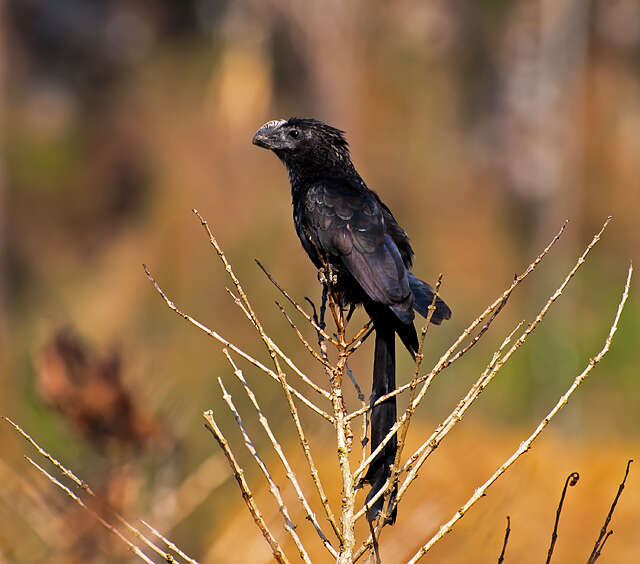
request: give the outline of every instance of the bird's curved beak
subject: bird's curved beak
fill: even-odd
[[[277,148],[278,138],[276,134],[277,131],[287,120],[272,120],[261,126],[254,136],[252,142],[254,145],[268,149],[273,149]]]

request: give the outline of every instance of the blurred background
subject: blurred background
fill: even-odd
[[[281,522],[225,408],[216,379],[222,375],[268,460],[266,442],[218,345],[171,312],[150,285],[140,265],[145,262],[177,305],[260,359],[267,358],[252,328],[224,289],[230,283],[191,209],[196,207],[208,220],[271,335],[320,384],[324,379],[272,302],[280,296],[252,261],[258,257],[296,299],[320,297],[316,274],[294,235],[287,177],[277,158],[251,145],[254,130],[269,119],[311,115],[346,130],[356,166],[371,188],[377,191],[413,239],[416,274],[429,282],[444,272],[442,294],[455,312],[451,321],[429,333],[426,364],[437,359],[462,328],[502,292],[569,219],[567,231],[550,256],[518,290],[481,344],[435,382],[417,417],[412,442],[427,435],[477,377],[494,349],[520,319],[532,320],[608,215],[615,216],[605,235],[545,321],[432,458],[394,528],[381,537],[383,562],[403,562],[457,509],[530,432],[603,343],[620,296],[630,258],[640,264],[640,6],[637,0],[574,0],[337,2],[166,0],[4,0],[0,2],[0,413],[18,421],[36,440],[89,483],[102,503],[151,522],[200,562],[269,562],[269,550],[250,519],[213,439],[202,429],[202,410],[213,409],[242,462],[270,523]],[[544,556],[564,478],[579,470],[583,479],[569,493],[556,552],[558,562],[586,561],[628,460],[640,453],[639,302],[633,291],[611,350],[537,444],[436,549],[431,562],[494,562],[501,548],[506,514],[513,520],[506,562],[540,562]],[[133,557],[22,459],[33,450],[5,424],[0,438],[0,562],[129,562]],[[639,561],[640,481],[635,467],[617,511],[602,562]],[[305,473],[277,385],[248,366],[241,366],[304,477]],[[338,482],[330,429],[303,411],[329,491]],[[363,388],[370,388],[370,342],[352,365]],[[399,355],[399,382],[411,374],[410,358]],[[303,539],[314,536],[307,522],[295,512]],[[282,479],[284,497],[295,498]]]

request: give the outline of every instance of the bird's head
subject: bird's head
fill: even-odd
[[[319,173],[338,168],[351,164],[347,142],[344,136],[344,132],[315,119],[294,117],[287,120],[273,120],[263,125],[255,134],[253,138],[253,144],[273,151],[291,171],[304,169],[305,171],[314,170]]]

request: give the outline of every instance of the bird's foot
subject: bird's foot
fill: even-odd
[[[318,271],[318,279],[320,282],[322,284],[329,287],[337,285],[337,273],[333,269],[331,265],[326,266],[328,267],[321,267]]]

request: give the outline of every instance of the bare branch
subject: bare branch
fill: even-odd
[[[447,425],[461,419],[460,410],[464,408],[468,403],[468,401],[481,387],[486,378],[498,361],[504,348],[508,345],[516,331],[521,327],[522,323],[521,321],[504,340],[499,348],[494,353],[491,360],[486,368],[476,382],[470,389],[466,396],[460,401],[454,410],[436,429],[425,443],[430,445],[430,448],[434,449],[438,447],[439,441],[435,442]],[[370,499],[368,503],[374,503],[389,487],[391,483],[390,478],[377,494]],[[399,491],[395,501],[396,505],[400,502],[407,489],[405,484]],[[411,470],[410,459],[400,470],[401,472]],[[364,506],[356,515],[357,520],[365,514]],[[414,479],[418,476],[416,472]],[[391,506],[390,511],[394,510]]]
[[[299,500],[307,514],[308,518],[313,525],[317,533],[325,546],[334,557],[338,555],[324,533],[318,522],[315,514],[309,505],[298,482],[297,478],[290,465],[281,446],[275,437],[267,418],[263,413],[258,403],[256,396],[248,384],[242,372],[236,365],[227,350],[225,349],[224,353],[232,367],[236,376],[243,386],[247,394],[257,413],[259,421],[265,430],[275,451],[280,459],[286,471],[288,478],[295,490]]]
[[[617,330],[618,322],[627,300],[633,269],[630,264],[623,293],[614,319],[604,345],[598,354],[591,359],[583,371],[574,380],[570,387],[527,439],[521,443],[517,450],[505,461],[487,481],[479,487],[467,502],[453,516],[448,522],[441,526],[440,530],[427,542],[423,545],[409,561],[409,564],[413,564],[422,558],[430,548],[440,540],[450,531],[457,521],[463,517],[471,506],[475,504],[485,493],[488,488],[523,454],[528,451],[535,440],[551,420],[566,404],[571,396],[595,366],[608,352],[614,335]]]
[[[32,437],[28,434],[18,425],[8,417],[4,416],[2,418],[8,423],[24,438],[45,458],[51,462],[60,472],[64,476],[72,480],[82,489],[91,495],[95,495],[87,483],[79,478],[70,470],[64,466],[36,443]]]
[[[191,564],[199,564],[195,560],[191,558],[187,555],[181,550],[171,541],[165,537],[158,531],[148,523],[141,519],[141,523],[150,530],[152,534],[153,534],[165,543],[167,547],[177,553],[181,557]]]
[[[289,562],[278,542],[273,536],[267,526],[261,513],[256,504],[251,491],[244,477],[244,472],[237,462],[233,453],[231,450],[227,441],[220,430],[215,421],[212,409],[202,413],[207,423],[205,426],[213,435],[226,457],[233,472],[237,482],[241,490],[244,501],[255,522],[272,550],[273,555],[277,562],[284,564]]]
[[[392,492],[397,486],[399,475],[401,471],[400,462],[411,419],[415,411],[416,406],[415,401],[415,391],[423,359],[423,353],[424,341],[429,328],[432,317],[435,311],[443,276],[444,275],[440,274],[435,285],[433,298],[431,303],[428,307],[427,317],[421,331],[418,350],[416,357],[414,374],[410,383],[410,395],[407,407],[403,416],[403,422],[398,431],[398,437],[395,457],[390,477],[388,481],[389,485],[382,488],[385,498],[383,504],[384,509],[381,515],[374,534],[378,534],[388,521],[387,517],[391,515],[397,504],[392,498]]]
[[[332,344],[337,345],[337,341],[323,330],[324,329],[287,293],[266,269],[258,259],[254,259],[256,263],[266,276],[283,295],[295,308],[314,328],[323,338],[331,342]]]
[[[583,265],[588,254],[598,241],[612,218],[608,217],[600,230],[593,238],[574,266],[534,319],[506,353],[499,359],[483,377],[479,386],[474,386],[470,392],[443,424],[443,428],[436,437],[432,436],[419,447],[406,463],[406,467],[411,469],[400,490],[403,492],[417,476],[417,472],[431,453],[440,443],[444,437],[461,419],[463,415],[479,395],[506,363],[517,349],[522,346],[528,337],[540,324],[552,306],[562,293],[579,268]]]
[[[327,391],[318,386],[309,379],[295,364],[290,357],[284,354],[284,353],[274,341],[265,333],[264,336],[268,342],[268,343],[278,355],[301,379],[321,395],[328,399],[329,395]],[[241,299],[236,296],[228,287],[226,290],[233,300],[235,304],[239,306],[245,315],[256,329],[260,332],[262,328],[256,325],[249,311]],[[299,337],[303,339],[302,335],[300,333]],[[294,329],[298,329],[294,325]]]
[[[630,464],[634,461],[630,459],[627,464],[623,480],[619,486],[618,490],[608,513],[606,517],[600,533],[597,539],[593,550],[586,564],[593,564],[598,559],[605,544],[610,535],[614,532],[611,530],[607,532],[607,529],[618,501],[624,489],[630,468]]]
[[[95,494],[86,482],[77,477],[74,473],[41,447],[32,437],[17,424],[7,417],[2,418],[7,422],[38,451],[38,453],[54,465],[63,476],[71,479],[74,483],[91,496],[95,498]],[[145,544],[164,559],[169,561],[170,556],[159,548],[135,527],[128,522],[119,512],[113,511],[116,518],[121,524]],[[67,488],[62,485],[28,457],[24,457],[31,463],[46,474],[54,484],[59,485],[64,491],[68,493]],[[78,497],[77,503],[86,509],[86,507]],[[114,527],[98,516],[103,521],[112,528]],[[121,536],[118,532],[114,530],[116,535]],[[88,510],[93,514],[93,510]]]
[[[275,303],[294,331],[306,349],[312,356],[312,357],[329,370],[333,370],[333,367],[330,363],[317,353],[304,337],[284,308],[277,300]],[[329,399],[329,392],[311,382],[310,385],[319,393]]]
[[[198,328],[210,337],[216,340],[224,346],[232,350],[276,381],[280,381],[276,373],[232,343],[227,340],[218,333],[212,330],[181,310],[166,294],[152,275],[147,266],[143,264],[144,271],[156,290],[160,295],[171,310],[179,316]],[[309,400],[302,394],[294,388],[288,385],[288,389],[292,394],[313,411],[328,421],[333,424],[334,422],[332,417]]]
[[[129,550],[135,554],[139,558],[148,564],[155,564],[141,550],[98,514],[87,506],[81,499],[66,486],[59,481],[29,457],[25,455],[25,459],[38,470],[50,481],[64,492],[95,519],[105,528],[128,546]]]
[[[233,283],[254,325],[265,345],[273,362],[277,377],[281,384],[304,454],[312,474],[313,481],[321,500],[325,513],[337,536],[341,539],[341,532],[337,524],[320,479],[318,471],[311,453],[311,449],[301,424],[297,409],[291,395],[290,387],[287,383],[286,376],[280,365],[273,343],[266,334],[249,301],[247,296],[234,273],[232,268],[204,218],[194,209],[193,211],[199,219],[208,236],[211,243],[223,264]],[[335,424],[339,423],[336,419]]]
[[[231,395],[226,389],[220,376],[217,381],[223,393],[223,397],[234,417],[242,433],[245,445],[247,449],[255,460],[266,479],[271,493],[275,499],[284,521],[284,528],[292,538],[299,552],[301,559],[308,564],[312,564],[309,556],[296,531],[296,526],[292,521],[288,510],[278,488],[264,462],[258,453],[254,443],[247,432],[241,417],[234,404]]]
[[[454,362],[452,356],[461,344],[484,320],[493,315],[495,311],[501,309],[515,288],[536,268],[562,235],[568,223],[566,220],[562,227],[552,240],[538,256],[521,274],[514,278],[512,284],[463,331],[430,372],[420,377],[418,383],[430,381],[439,373]],[[366,410],[370,410],[377,405],[411,388],[411,383],[399,387],[395,390],[377,399],[373,405],[369,405],[365,410],[361,409],[354,411],[347,416],[348,421],[363,414]],[[600,235],[611,219],[610,216],[606,221]],[[455,354],[455,360],[459,359],[463,354]],[[462,352],[466,352],[470,348],[466,347]],[[484,326],[480,332],[484,334]],[[474,338],[473,344],[478,341]]]

